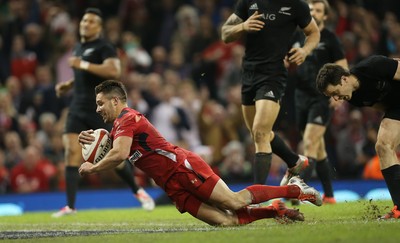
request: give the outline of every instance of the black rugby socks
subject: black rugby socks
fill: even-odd
[[[334,197],[333,193],[332,180],[332,171],[331,166],[328,159],[326,158],[324,159],[316,162],[316,171],[319,178],[322,184],[323,190],[326,198],[327,197]]]
[[[76,194],[77,192],[80,179],[80,176],[78,170],[79,167],[67,166],[66,167],[65,174],[66,188],[67,202],[68,206],[72,209],[75,209]]]
[[[265,184],[270,170],[272,157],[272,153],[264,153],[260,152],[255,154],[254,165],[253,164],[254,182],[256,184]]]
[[[400,207],[400,165],[396,164],[388,168],[381,170],[391,196],[394,204],[398,207]]]
[[[302,171],[300,177],[306,182],[310,181],[311,178],[314,170],[316,166],[316,160],[312,158],[308,158],[309,164],[309,166]]]
[[[275,133],[274,137],[270,144],[271,144],[271,148],[273,152],[274,153],[284,160],[288,167],[289,168],[291,168],[295,166],[299,156],[291,150],[287,144]]]

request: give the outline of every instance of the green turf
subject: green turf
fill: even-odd
[[[21,216],[0,217],[0,239],[15,242],[103,242],[161,242],[165,243],[174,242],[262,242],[356,242],[376,242],[380,243],[393,242],[400,242],[400,220],[380,221],[376,220],[377,217],[389,211],[392,204],[388,201],[357,201],[319,207],[304,204],[299,207],[306,217],[306,221],[289,224],[281,224],[271,219],[261,220],[245,226],[220,228],[212,227],[185,214],[181,215],[173,206],[159,206],[152,212],[146,212],[140,209],[89,210],[80,212],[76,215],[55,219],[50,217],[51,212],[27,213]],[[35,238],[11,240],[10,235],[14,237],[31,237]],[[43,238],[43,233],[47,233],[49,235]]]

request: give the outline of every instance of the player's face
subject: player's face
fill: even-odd
[[[115,110],[113,104],[113,98],[111,98],[111,99],[102,93],[98,93],[96,97],[96,106],[97,104],[96,112],[100,114],[102,117],[104,122],[107,123],[112,123],[115,119],[116,117],[114,116]]]
[[[331,97],[335,100],[345,100],[347,101],[351,99],[352,95],[353,89],[349,82],[348,81],[348,77],[343,76],[341,80],[341,83],[337,85],[328,85],[324,93],[326,96]]]
[[[88,13],[86,14],[85,14],[80,22],[80,33],[81,37],[87,40],[90,40],[98,38],[102,30],[101,21],[100,17],[94,14]]]
[[[310,4],[309,3],[310,13],[311,15],[314,19],[316,22],[318,26],[326,20],[325,9],[324,4],[319,2],[318,3]]]

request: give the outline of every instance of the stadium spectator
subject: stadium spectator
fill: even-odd
[[[38,24],[34,23],[29,23],[31,24],[26,25],[24,29],[25,49],[34,53],[35,53],[36,59],[37,57],[38,64],[42,64],[42,65],[48,62],[48,53],[50,49],[48,47],[48,43],[46,43],[46,39],[44,37],[44,30],[42,26]]]
[[[45,152],[51,150],[52,146],[53,146],[52,142],[52,138],[55,134],[59,135],[56,127],[57,117],[52,113],[42,113],[39,118],[39,125],[38,130],[35,135],[35,136],[37,140],[43,147]]]
[[[163,46],[156,46],[152,49],[151,54],[152,62],[150,68],[149,67],[150,72],[153,72],[162,75],[168,66],[167,51]]]
[[[362,122],[362,113],[359,109],[355,109],[350,112],[349,119],[345,128],[340,131],[337,136],[337,147],[338,163],[336,167],[339,175],[343,178],[360,178],[364,166],[368,159],[363,154],[362,149],[366,141],[367,134]]]
[[[181,144],[185,143],[180,135],[180,125],[183,119],[180,115],[178,111],[178,107],[171,101],[175,95],[176,90],[174,86],[170,85],[165,85],[160,91],[160,103],[152,109],[151,119],[152,123],[163,136],[168,141],[175,144]]]
[[[10,93],[6,90],[0,90],[0,134],[1,142],[0,142],[4,147],[5,139],[5,134],[9,132],[14,131],[19,132],[18,114],[12,102],[12,98]]]
[[[7,57],[6,52],[4,49],[3,38],[4,37],[0,36],[0,84],[3,85],[4,85],[8,76],[10,71],[9,64],[8,55]]]
[[[177,87],[177,98],[175,102],[177,103],[187,117],[187,128],[190,128],[181,130],[181,134],[184,140],[188,143],[188,147],[191,149],[195,149],[197,147],[203,147],[200,140],[198,118],[201,107],[203,101],[202,101],[199,93],[197,92],[193,83],[191,80],[183,80]]]
[[[228,183],[247,182],[252,179],[252,166],[250,162],[245,160],[244,153],[244,149],[242,145],[239,141],[232,141],[222,148],[223,159],[219,168],[220,173],[222,179]]]
[[[194,153],[174,145],[165,140],[143,115],[132,109],[127,107],[127,96],[125,88],[121,82],[107,80],[95,87],[97,111],[103,118],[104,122],[114,123],[111,133],[112,148],[102,160],[95,164],[88,162],[83,163],[79,169],[81,175],[89,174],[114,168],[123,160],[127,158],[130,162],[153,178],[156,184],[165,190],[167,194],[181,213],[187,212],[198,219],[211,225],[222,226],[247,224],[256,220],[266,218],[279,218],[285,216],[292,220],[304,220],[304,216],[299,211],[286,208],[280,200],[268,207],[247,207],[251,204],[260,203],[278,197],[298,198],[309,201],[319,206],[323,203],[318,191],[308,186],[297,177],[292,177],[288,185],[278,187],[274,186],[254,185],[236,193],[230,190],[226,184],[218,177],[201,157]],[[79,139],[80,144],[93,143],[92,129],[80,132]]]
[[[241,85],[241,79],[240,75],[241,73],[242,59],[244,55],[244,47],[241,45],[233,45],[226,49],[230,50],[230,58],[223,63],[223,71],[221,74],[221,78],[218,84],[218,90],[219,94],[218,96],[220,100],[225,100],[227,97],[227,91],[230,87],[234,86]]]
[[[203,145],[210,146],[213,152],[213,160],[210,165],[217,174],[218,172],[218,168],[221,164],[223,157],[222,152],[222,148],[230,141],[239,140],[238,136],[231,123],[227,117],[227,112],[224,106],[223,106],[214,100],[208,100],[204,102],[204,103],[199,114],[199,120],[198,122],[200,131],[202,131],[200,134],[201,142]]]
[[[39,149],[34,146],[28,146],[24,151],[23,159],[15,166],[11,170],[11,188],[13,192],[24,193],[40,192],[49,191],[50,185],[49,179],[50,174],[46,174],[45,170],[42,169],[46,162],[41,160],[41,154]]]
[[[44,113],[52,113],[58,118],[60,117],[63,110],[66,106],[66,101],[63,99],[58,99],[56,93],[55,88],[56,82],[54,78],[53,79],[53,75],[50,65],[41,65],[36,68],[36,72],[37,88],[35,93],[38,99],[40,99],[40,103],[38,105],[38,112],[37,116],[38,118]]]
[[[16,35],[13,40],[12,45],[10,57],[10,74],[17,77],[17,78],[21,78],[25,75],[34,75],[35,69],[38,64],[37,58],[35,52],[29,51],[25,48],[25,41],[22,35]]]
[[[10,180],[10,173],[9,169],[6,168],[5,163],[5,154],[3,150],[1,148],[0,150],[0,194],[4,194],[8,191],[10,184],[9,186]]]
[[[55,62],[54,67],[56,71],[56,76],[57,84],[69,79],[73,76],[73,72],[68,63],[68,59],[73,55],[73,48],[76,44],[77,40],[76,39],[75,33],[67,31],[61,36],[60,45],[55,54],[54,56]]]
[[[21,138],[19,134],[15,131],[12,130],[8,131],[4,134],[4,139],[3,144],[4,142],[5,160],[5,165],[8,169],[12,169],[16,164],[23,159],[23,150],[24,150]]]

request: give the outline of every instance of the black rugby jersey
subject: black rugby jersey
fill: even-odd
[[[283,66],[283,60],[289,49],[290,41],[293,34],[297,27],[304,28],[309,24],[312,19],[310,14],[310,10],[308,4],[301,0],[238,0],[234,13],[245,22],[255,11],[263,15],[262,21],[266,22],[262,30],[252,33],[250,32],[246,33],[245,44],[246,51],[243,60],[243,67],[248,70],[265,71],[272,71]]]
[[[375,104],[381,105],[387,109],[390,108],[400,108],[400,101],[399,97],[400,91],[400,81],[393,79],[397,69],[398,63],[397,61],[383,56],[375,55],[365,59],[350,69],[350,73],[357,77],[360,83],[359,88],[353,92],[352,97],[348,102],[358,107],[367,106],[372,106]]]
[[[319,70],[324,64],[329,63],[333,63],[337,61],[345,58],[345,55],[343,47],[333,32],[325,28],[319,33],[321,34],[320,41],[317,46],[301,65],[297,67],[296,72],[296,88],[308,94],[313,95],[317,95],[324,96],[316,89],[316,78]],[[303,32],[297,31],[295,35],[293,47],[298,46],[303,46],[305,41],[305,36]]]
[[[75,77],[73,92],[73,96],[70,108],[71,111],[78,110],[86,110],[89,112],[95,112],[96,108],[95,93],[94,89],[97,85],[106,80],[106,79],[93,74],[87,71],[79,69],[74,69],[74,79]],[[110,58],[116,58],[117,54],[116,50],[114,46],[108,42],[102,39],[97,39],[90,42],[81,43],[77,44],[74,50],[73,55],[79,57],[83,60],[92,63],[97,64],[101,64],[105,59]]]

